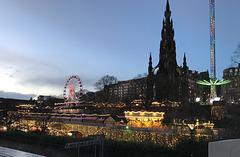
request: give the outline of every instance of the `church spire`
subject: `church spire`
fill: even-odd
[[[147,81],[147,86],[146,101],[147,105],[150,105],[153,99],[153,89],[154,81],[153,79],[154,75],[153,77],[152,59],[151,53],[150,51],[149,62],[148,72]]]
[[[186,60],[186,56],[184,52],[183,64],[183,67],[187,65]]]
[[[151,74],[152,72],[152,68],[153,70],[152,66],[152,62],[151,51],[150,54],[149,61],[148,74]]]
[[[166,9],[167,10],[169,10],[169,0],[167,0]]]
[[[186,60],[186,56],[184,52],[183,65],[183,74],[186,75],[188,71],[189,68],[188,68]]]
[[[169,1],[167,0],[166,9],[165,14],[165,18],[167,18],[165,19],[170,18],[171,14],[170,8],[169,5]]]
[[[166,8],[165,13],[165,18],[163,21],[163,25],[161,33],[161,39],[162,37],[160,44],[160,58],[159,63],[158,65],[159,69],[158,73],[172,74],[177,75],[177,71],[176,52],[176,48],[175,44],[174,35],[173,23],[171,19],[171,13],[169,5],[169,1],[167,0]]]

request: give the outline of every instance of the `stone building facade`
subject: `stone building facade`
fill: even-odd
[[[196,81],[197,81],[203,77],[208,77],[209,79],[209,74],[205,75],[205,73],[200,73],[200,74],[196,71],[189,70],[187,63],[185,54],[184,53],[183,64],[182,66],[178,66],[176,59],[176,47],[175,43],[174,36],[173,22],[171,18],[171,13],[168,0],[167,3],[165,13],[165,18],[163,21],[163,25],[161,33],[160,49],[159,56],[159,62],[154,68],[152,65],[152,58],[150,53],[149,62],[147,82],[147,101],[149,104],[153,101],[157,101],[161,102],[167,100],[181,102],[193,102],[197,95],[202,96],[205,90],[201,87],[197,89]]]
[[[134,100],[137,99],[139,99],[144,100],[146,96],[146,87],[147,89],[146,82],[146,77],[144,77],[142,78],[129,80],[127,81],[120,81],[116,84],[112,84],[108,86],[105,86],[104,90],[107,94],[108,98],[108,101],[113,102],[117,102],[121,101],[122,102],[129,103]]]
[[[160,49],[159,56],[159,61],[157,65],[153,67],[152,62],[152,57],[150,52],[149,60],[148,73],[147,77],[125,81],[120,81],[116,84],[106,86],[104,90],[107,94],[110,101],[116,102],[120,101],[127,102],[131,102],[132,100],[139,99],[144,100],[147,105],[149,105],[154,101],[163,102],[163,101],[188,102],[193,102],[196,97],[201,97],[202,100],[207,99],[209,91],[208,87],[203,87],[196,84],[196,81],[204,79],[209,81],[209,73],[207,72],[198,73],[197,71],[189,70],[186,59],[186,55],[184,54],[183,62],[183,66],[178,66],[176,59],[176,47],[175,43],[174,36],[173,22],[171,18],[171,13],[168,0],[167,1],[166,8],[164,16],[163,25],[161,33]]]
[[[223,71],[223,79],[226,80],[230,80],[231,82],[227,84],[223,85],[222,86],[222,90],[223,98],[227,101],[235,103],[237,102],[238,104],[240,101],[240,62],[238,66],[239,67],[232,67],[228,68]]]

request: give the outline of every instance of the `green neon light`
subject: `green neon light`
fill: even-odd
[[[197,84],[210,86],[214,86],[226,84],[232,82],[229,80],[217,80],[219,79],[214,80],[210,79],[210,81],[202,80],[204,81],[197,81]]]
[[[214,79],[210,79],[210,81],[202,80],[204,81],[197,81],[197,84],[210,86],[211,87],[210,92],[211,92],[210,94],[210,98],[214,98],[217,97],[216,91],[216,87],[217,85],[221,85],[226,84],[232,82],[229,80],[222,80]]]

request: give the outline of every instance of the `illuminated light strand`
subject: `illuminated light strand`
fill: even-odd
[[[211,80],[215,80],[216,76],[215,63],[215,5],[214,0],[210,0],[210,59],[211,57],[210,62],[211,62],[210,65],[210,69],[211,75],[210,73],[211,79]],[[217,96],[213,94],[211,97],[213,98]]]
[[[219,85],[226,84],[232,81],[227,80],[223,80],[219,81],[220,80],[216,79],[216,72],[215,51],[215,5],[214,0],[210,0],[210,81],[202,80],[204,81],[197,81],[197,84],[211,86],[210,93],[210,98],[214,99],[215,98],[217,97],[216,90],[216,86]]]

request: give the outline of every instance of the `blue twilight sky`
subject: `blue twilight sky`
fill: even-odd
[[[94,91],[93,84],[104,75],[111,75],[115,76],[120,80],[126,80],[131,79],[140,74],[147,72],[149,52],[152,52],[153,64],[156,65],[159,60],[159,50],[160,36],[166,3],[166,0],[0,0],[0,97],[27,98],[36,95],[61,95],[65,81],[69,75],[76,74],[81,78],[84,89]],[[210,69],[209,5],[209,0],[169,0],[175,33],[177,60],[178,65],[182,65],[183,55],[185,51],[187,58],[187,63],[190,69],[200,71],[205,71]],[[230,66],[230,57],[233,51],[235,51],[240,40],[240,22],[239,18],[240,12],[239,8],[240,4],[240,0],[216,0],[216,50],[217,78],[222,79],[222,70]]]

